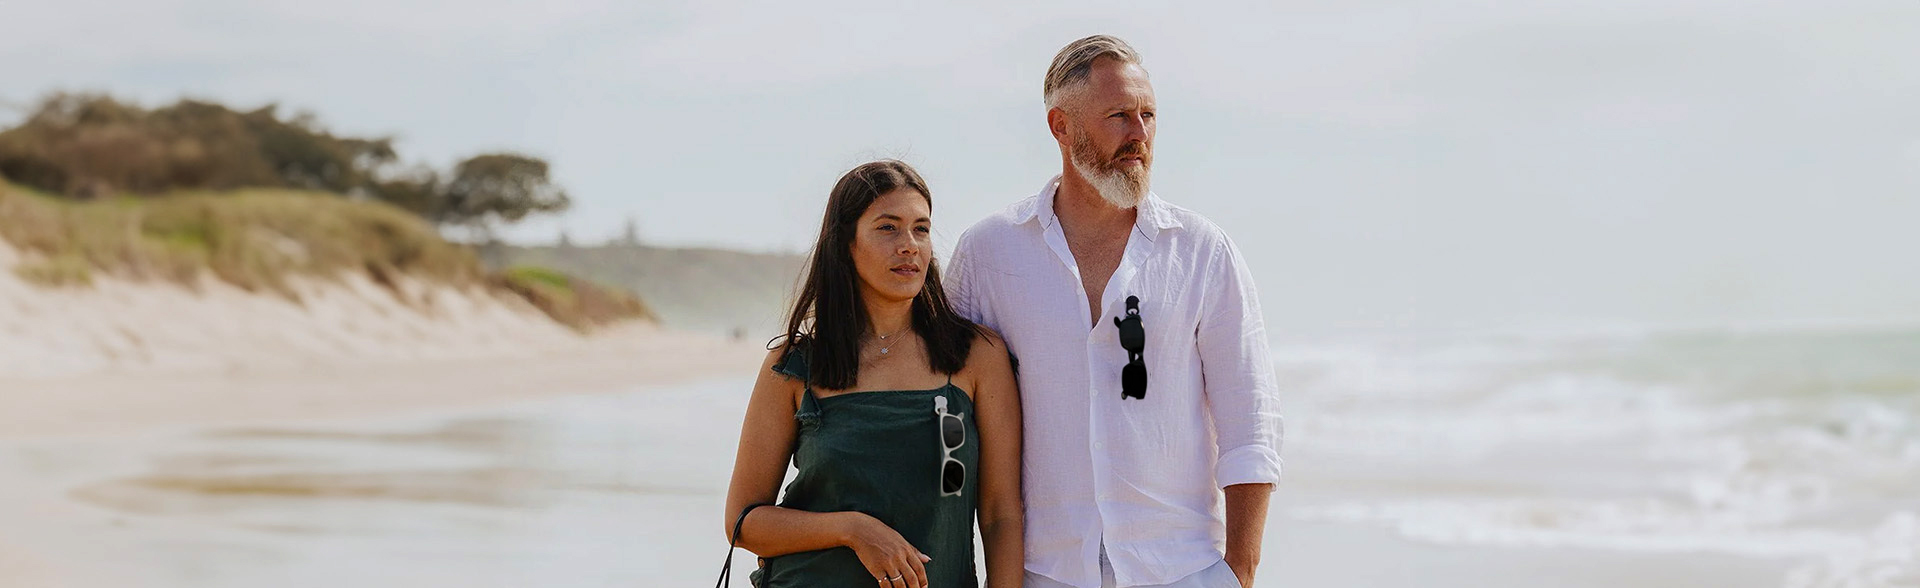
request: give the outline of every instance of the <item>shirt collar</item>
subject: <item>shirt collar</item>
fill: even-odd
[[[1026,202],[1024,210],[1020,210],[1016,217],[1020,224],[1038,220],[1042,228],[1049,228],[1058,222],[1053,206],[1054,199],[1063,176],[1057,175],[1050,179],[1040,192]],[[1171,215],[1170,205],[1149,190],[1148,196],[1139,207],[1135,227],[1150,236],[1162,230],[1181,227],[1181,223]]]

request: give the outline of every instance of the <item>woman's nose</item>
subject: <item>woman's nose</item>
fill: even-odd
[[[918,234],[911,233],[899,241],[898,252],[903,255],[913,255],[918,253],[924,245],[921,241],[922,237]]]

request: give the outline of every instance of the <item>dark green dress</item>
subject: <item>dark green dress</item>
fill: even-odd
[[[929,585],[936,588],[972,588],[978,585],[974,562],[973,526],[978,500],[978,440],[971,399],[949,379],[947,385],[931,390],[857,392],[818,398],[808,384],[797,413],[798,437],[792,463],[798,471],[779,505],[786,508],[816,512],[859,511],[881,520],[933,560],[925,564]],[[751,580],[760,588],[878,588],[878,584],[850,548],[843,547],[765,558]],[[940,471],[943,449],[933,397],[947,397],[947,412],[960,416],[966,428],[966,441],[952,455],[966,467],[966,478],[960,496],[940,496]],[[807,368],[804,353],[789,353],[774,371],[807,382]]]

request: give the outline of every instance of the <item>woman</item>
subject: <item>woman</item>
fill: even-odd
[[[753,583],[764,588],[788,587],[861,588],[961,588],[977,586],[972,532],[976,511],[985,549],[988,588],[1017,588],[1022,580],[1023,524],[1019,495],[1021,418],[1015,382],[1005,345],[995,334],[956,315],[946,302],[931,249],[930,194],[922,178],[905,163],[888,160],[864,164],[843,175],[831,193],[803,288],[791,312],[786,333],[763,363],[746,414],[726,506],[729,539],[763,558]],[[790,459],[798,471],[778,506],[759,506],[774,500]]]

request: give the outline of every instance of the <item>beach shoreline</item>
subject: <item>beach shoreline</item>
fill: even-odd
[[[766,352],[761,344],[634,323],[517,356],[486,355],[462,358],[398,361],[318,362],[300,366],[274,366],[256,369],[118,370],[53,377],[0,377],[0,439],[66,438],[133,434],[154,428],[223,426],[265,421],[345,419],[478,408],[524,400],[605,393],[675,383],[752,368]]]
[[[513,411],[516,407],[629,395],[722,376],[747,378],[765,351],[760,344],[633,323],[581,338],[575,342],[522,355],[406,361],[334,362],[240,370],[124,370],[46,378],[0,378],[0,486],[0,586],[29,588],[146,585],[139,574],[172,566],[163,559],[145,564],[90,565],[86,553],[131,555],[174,540],[192,544],[224,540],[230,531],[199,517],[154,516],[98,502],[87,495],[138,477],[168,461],[153,450],[219,431],[272,430],[324,430],[363,423],[444,419],[466,414]],[[222,564],[245,568],[245,557]],[[129,543],[127,537],[152,537],[145,543]],[[292,514],[307,510],[290,504]]]

